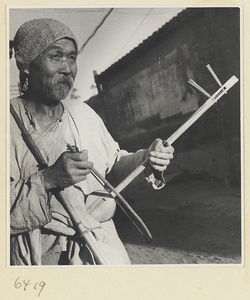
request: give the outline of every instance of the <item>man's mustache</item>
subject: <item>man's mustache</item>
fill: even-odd
[[[74,82],[74,78],[71,76],[62,76],[64,77],[57,78],[54,80],[54,84],[65,84],[71,87],[72,86]]]

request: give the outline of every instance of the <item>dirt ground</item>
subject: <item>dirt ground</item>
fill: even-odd
[[[166,187],[158,191],[153,191],[144,185],[128,193],[124,194],[130,202],[132,206],[145,223],[153,236],[153,241],[149,244],[123,213],[118,210],[115,219],[119,235],[124,243],[130,257],[132,264],[237,264],[241,263],[241,198],[232,195],[227,188],[224,182],[209,178],[197,178],[194,176],[179,176],[178,178],[168,182]]]

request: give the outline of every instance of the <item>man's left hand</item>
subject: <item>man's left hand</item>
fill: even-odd
[[[154,170],[161,172],[165,171],[170,163],[171,162],[169,161],[173,159],[174,148],[171,146],[164,147],[163,142],[161,139],[157,138],[150,146],[148,149],[148,154],[150,165]]]

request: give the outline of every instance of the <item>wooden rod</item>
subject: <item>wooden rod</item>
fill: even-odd
[[[72,205],[70,201],[66,198],[62,190],[61,192],[57,193],[55,193],[55,196],[60,202],[68,213],[74,225],[79,236],[79,238],[82,238],[93,254],[95,258],[97,263],[101,265],[107,265],[107,263],[104,257],[98,247],[96,240],[93,235],[90,228],[88,226],[84,226],[75,209]],[[81,211],[81,213],[82,219],[87,218],[87,214],[83,211]]]
[[[21,131],[23,138],[29,149],[32,149],[32,153],[35,158],[39,164],[39,167],[42,168],[46,168],[48,167],[46,162],[43,157],[40,151],[34,142],[31,136],[23,124],[23,123],[16,112],[16,111],[11,102],[10,104],[10,111],[18,126]]]

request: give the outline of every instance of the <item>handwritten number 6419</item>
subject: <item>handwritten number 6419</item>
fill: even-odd
[[[15,281],[14,283],[14,287],[17,289],[20,289],[22,286],[24,291],[27,291],[28,286],[34,285],[33,286],[33,287],[36,291],[37,287],[37,285],[40,289],[38,294],[38,298],[39,297],[42,291],[45,286],[45,282],[43,281],[37,282],[33,285],[30,280],[25,280],[21,281],[19,276]]]

